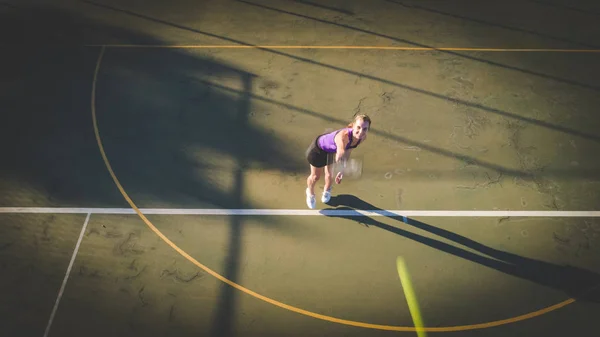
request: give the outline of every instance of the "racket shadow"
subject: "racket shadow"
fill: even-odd
[[[412,240],[441,251],[499,271],[514,276],[560,291],[575,299],[590,302],[600,303],[600,274],[581,268],[569,265],[559,265],[522,256],[490,247],[458,234],[408,217],[389,215],[383,216],[401,222],[401,226],[406,225],[425,231],[477,251],[488,256],[480,255],[459,247],[397,227],[381,222],[368,216],[334,215],[323,213],[329,217],[345,218],[359,223],[367,227],[375,227]],[[340,195],[332,197],[328,205],[333,206],[322,210],[354,210],[385,211],[353,195]]]

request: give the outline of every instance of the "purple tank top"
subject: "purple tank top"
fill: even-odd
[[[329,153],[333,153],[337,152],[337,146],[335,142],[335,137],[338,133],[345,129],[340,129],[335,131],[322,135],[318,138],[318,144],[321,149]],[[360,141],[354,146],[350,146],[352,142],[352,128],[346,128],[348,132],[349,141],[345,149],[353,148],[357,147]]]

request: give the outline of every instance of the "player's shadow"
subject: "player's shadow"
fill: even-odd
[[[401,223],[399,227],[389,225],[367,216],[337,215],[328,214],[324,212],[327,216],[345,218],[362,223],[367,226],[376,227],[418,242],[444,252],[502,272],[507,274],[531,281],[541,285],[562,291],[569,296],[578,300],[594,302],[600,302],[600,274],[584,269],[567,265],[558,265],[534,259],[495,249],[458,234],[406,217],[384,214],[388,218],[393,219]],[[332,197],[328,204],[338,210],[356,210],[385,211],[353,195],[340,195]],[[425,231],[488,256],[488,257],[473,253],[465,249],[403,229],[405,225]]]

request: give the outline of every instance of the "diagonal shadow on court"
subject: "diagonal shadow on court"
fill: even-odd
[[[527,117],[520,116],[516,114],[485,106],[481,104],[449,97],[399,83],[364,74],[332,65],[317,62],[313,60],[262,47],[257,47],[247,43],[230,38],[154,18],[141,14],[107,5],[98,4],[87,0],[82,1],[86,3],[152,21],[203,35],[220,39],[242,45],[251,46],[264,51],[322,67],[362,77],[408,90],[456,104],[496,114],[505,117],[537,125],[561,132],[600,142],[600,136],[583,132],[578,130]],[[598,177],[597,170],[589,169],[570,169],[566,171],[553,171],[549,169],[537,172],[523,171],[488,162],[469,156],[408,139],[404,137],[373,129],[373,133],[413,146],[417,146],[428,151],[461,161],[468,165],[476,165],[494,170],[499,173],[528,180],[538,181],[543,177],[557,176],[578,179],[584,177],[594,179]],[[286,104],[279,104],[282,106],[338,123],[341,122],[311,111]],[[280,103],[252,95],[254,98],[276,104]],[[222,89],[231,92],[237,92],[232,89],[221,85]]]
[[[373,226],[418,242],[430,247],[441,251],[507,274],[537,283],[543,286],[558,290],[577,300],[600,303],[600,274],[584,269],[568,265],[562,266],[534,259],[495,249],[482,244],[461,235],[410,218],[390,215],[386,217],[435,235],[486,255],[488,257],[473,253],[465,249],[434,239],[414,233],[404,229],[383,223],[367,216],[357,218],[349,216],[326,215],[332,217],[339,217],[360,222],[368,226]],[[376,210],[381,211],[383,210],[353,195],[342,194],[332,197],[328,205],[337,209]]]
[[[310,64],[368,79],[421,94],[459,105],[499,115],[505,117],[518,120],[547,128],[553,130],[600,142],[600,136],[596,134],[592,134],[578,130],[532,118],[523,116],[481,104],[447,96],[433,92],[377,77],[336,66],[315,61],[310,59],[263,47],[258,47],[252,44],[241,41],[216,34],[207,32],[166,21],[112,6],[97,3],[87,0],[79,0],[91,5],[108,9],[124,13],[147,20],[163,24],[195,33],[245,46],[256,47],[256,49],[279,55]],[[454,54],[460,57],[469,57],[458,53],[446,51],[440,51],[445,53]],[[266,7],[240,0],[235,0],[237,1],[260,7]],[[268,7],[265,9],[280,11],[280,10]],[[414,44],[408,40],[406,43]],[[499,66],[511,68],[504,65]],[[422,47],[432,48],[427,46]]]
[[[577,7],[572,5],[568,5],[563,3],[552,2],[547,0],[526,0],[526,1],[534,3],[541,5],[560,8],[560,9],[564,9],[578,12],[584,14],[591,15],[600,16],[600,11],[596,11],[596,10]],[[593,4],[597,4],[597,2],[593,1],[588,1]],[[575,2],[571,1],[569,2],[573,3]]]
[[[424,150],[447,157],[454,158],[461,161],[467,165],[476,165],[480,167],[490,169],[500,174],[512,177],[517,177],[526,180],[534,180],[542,178],[556,178],[579,179],[583,178],[594,179],[600,178],[598,169],[587,169],[571,168],[568,170],[561,170],[549,169],[542,172],[533,172],[510,168],[470,156],[458,153],[442,148],[430,145],[426,143],[417,141],[392,133],[375,128],[370,130],[370,133],[404,144],[417,147]],[[343,120],[335,118],[323,113],[296,106],[283,102],[260,96],[255,94],[251,94],[252,99],[269,104],[275,105],[289,110],[299,112],[317,118],[326,122],[342,125],[347,123]],[[432,173],[439,173],[439,170],[433,168],[416,170],[412,173],[422,176],[428,176]],[[213,83],[206,83],[212,86],[217,87],[224,91],[235,93],[240,91]]]
[[[325,5],[317,2],[304,0],[288,0],[294,2],[299,3],[310,6],[313,6],[317,8],[325,9],[331,11],[336,12],[347,15],[355,15],[352,11],[341,8],[338,8],[330,6]]]
[[[301,14],[264,5],[244,0],[235,0],[235,1],[264,9],[269,11],[273,11],[314,21],[351,30],[383,38],[396,42],[405,43],[415,47],[428,48],[432,48],[438,52],[447,54],[501,68],[508,69],[543,78],[580,87],[585,89],[600,90],[600,87],[590,84],[578,82],[574,80],[566,79],[526,69],[499,63],[497,62],[459,53],[454,51],[436,49],[434,47],[395,37],[344,24],[334,22]]]
[[[548,34],[531,30],[506,25],[499,23],[490,22],[476,18],[469,17],[462,15],[447,12],[437,9],[421,5],[418,3],[409,3],[396,0],[385,0],[385,1],[399,5],[406,8],[424,11],[461,20],[477,23],[483,25],[490,26],[532,35],[560,42],[591,48],[598,48],[598,45],[595,45],[583,42],[555,36]]]

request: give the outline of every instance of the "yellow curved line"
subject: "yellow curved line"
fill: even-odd
[[[544,52],[589,53],[600,53],[600,49],[564,49],[542,48],[485,48],[453,47],[416,47],[394,46],[354,46],[334,45],[330,46],[322,45],[164,45],[142,44],[87,44],[83,46],[90,47],[129,48],[163,48],[186,49],[347,49],[370,50],[387,50],[410,51],[470,51],[493,52]]]
[[[182,256],[195,265],[214,277],[234,288],[247,294],[263,301],[287,310],[318,319],[335,323],[364,328],[393,331],[398,331],[413,332],[417,331],[415,327],[382,325],[342,319],[316,313],[289,305],[270,298],[255,292],[240,285],[228,279],[207,267],[192,257],[170,240],[152,224],[133,202],[119,181],[114,172],[106,155],[100,136],[96,116],[95,104],[96,100],[96,88],[97,78],[101,62],[106,48],[102,47],[97,61],[93,79],[91,98],[91,107],[94,132],[102,158],[114,182],[125,199],[147,226],[167,244]],[[440,327],[424,327],[418,330],[432,332],[445,332],[469,330],[487,328],[512,323],[535,317],[563,307],[574,302],[574,298],[562,302],[537,311],[506,319],[496,321],[467,325]]]

